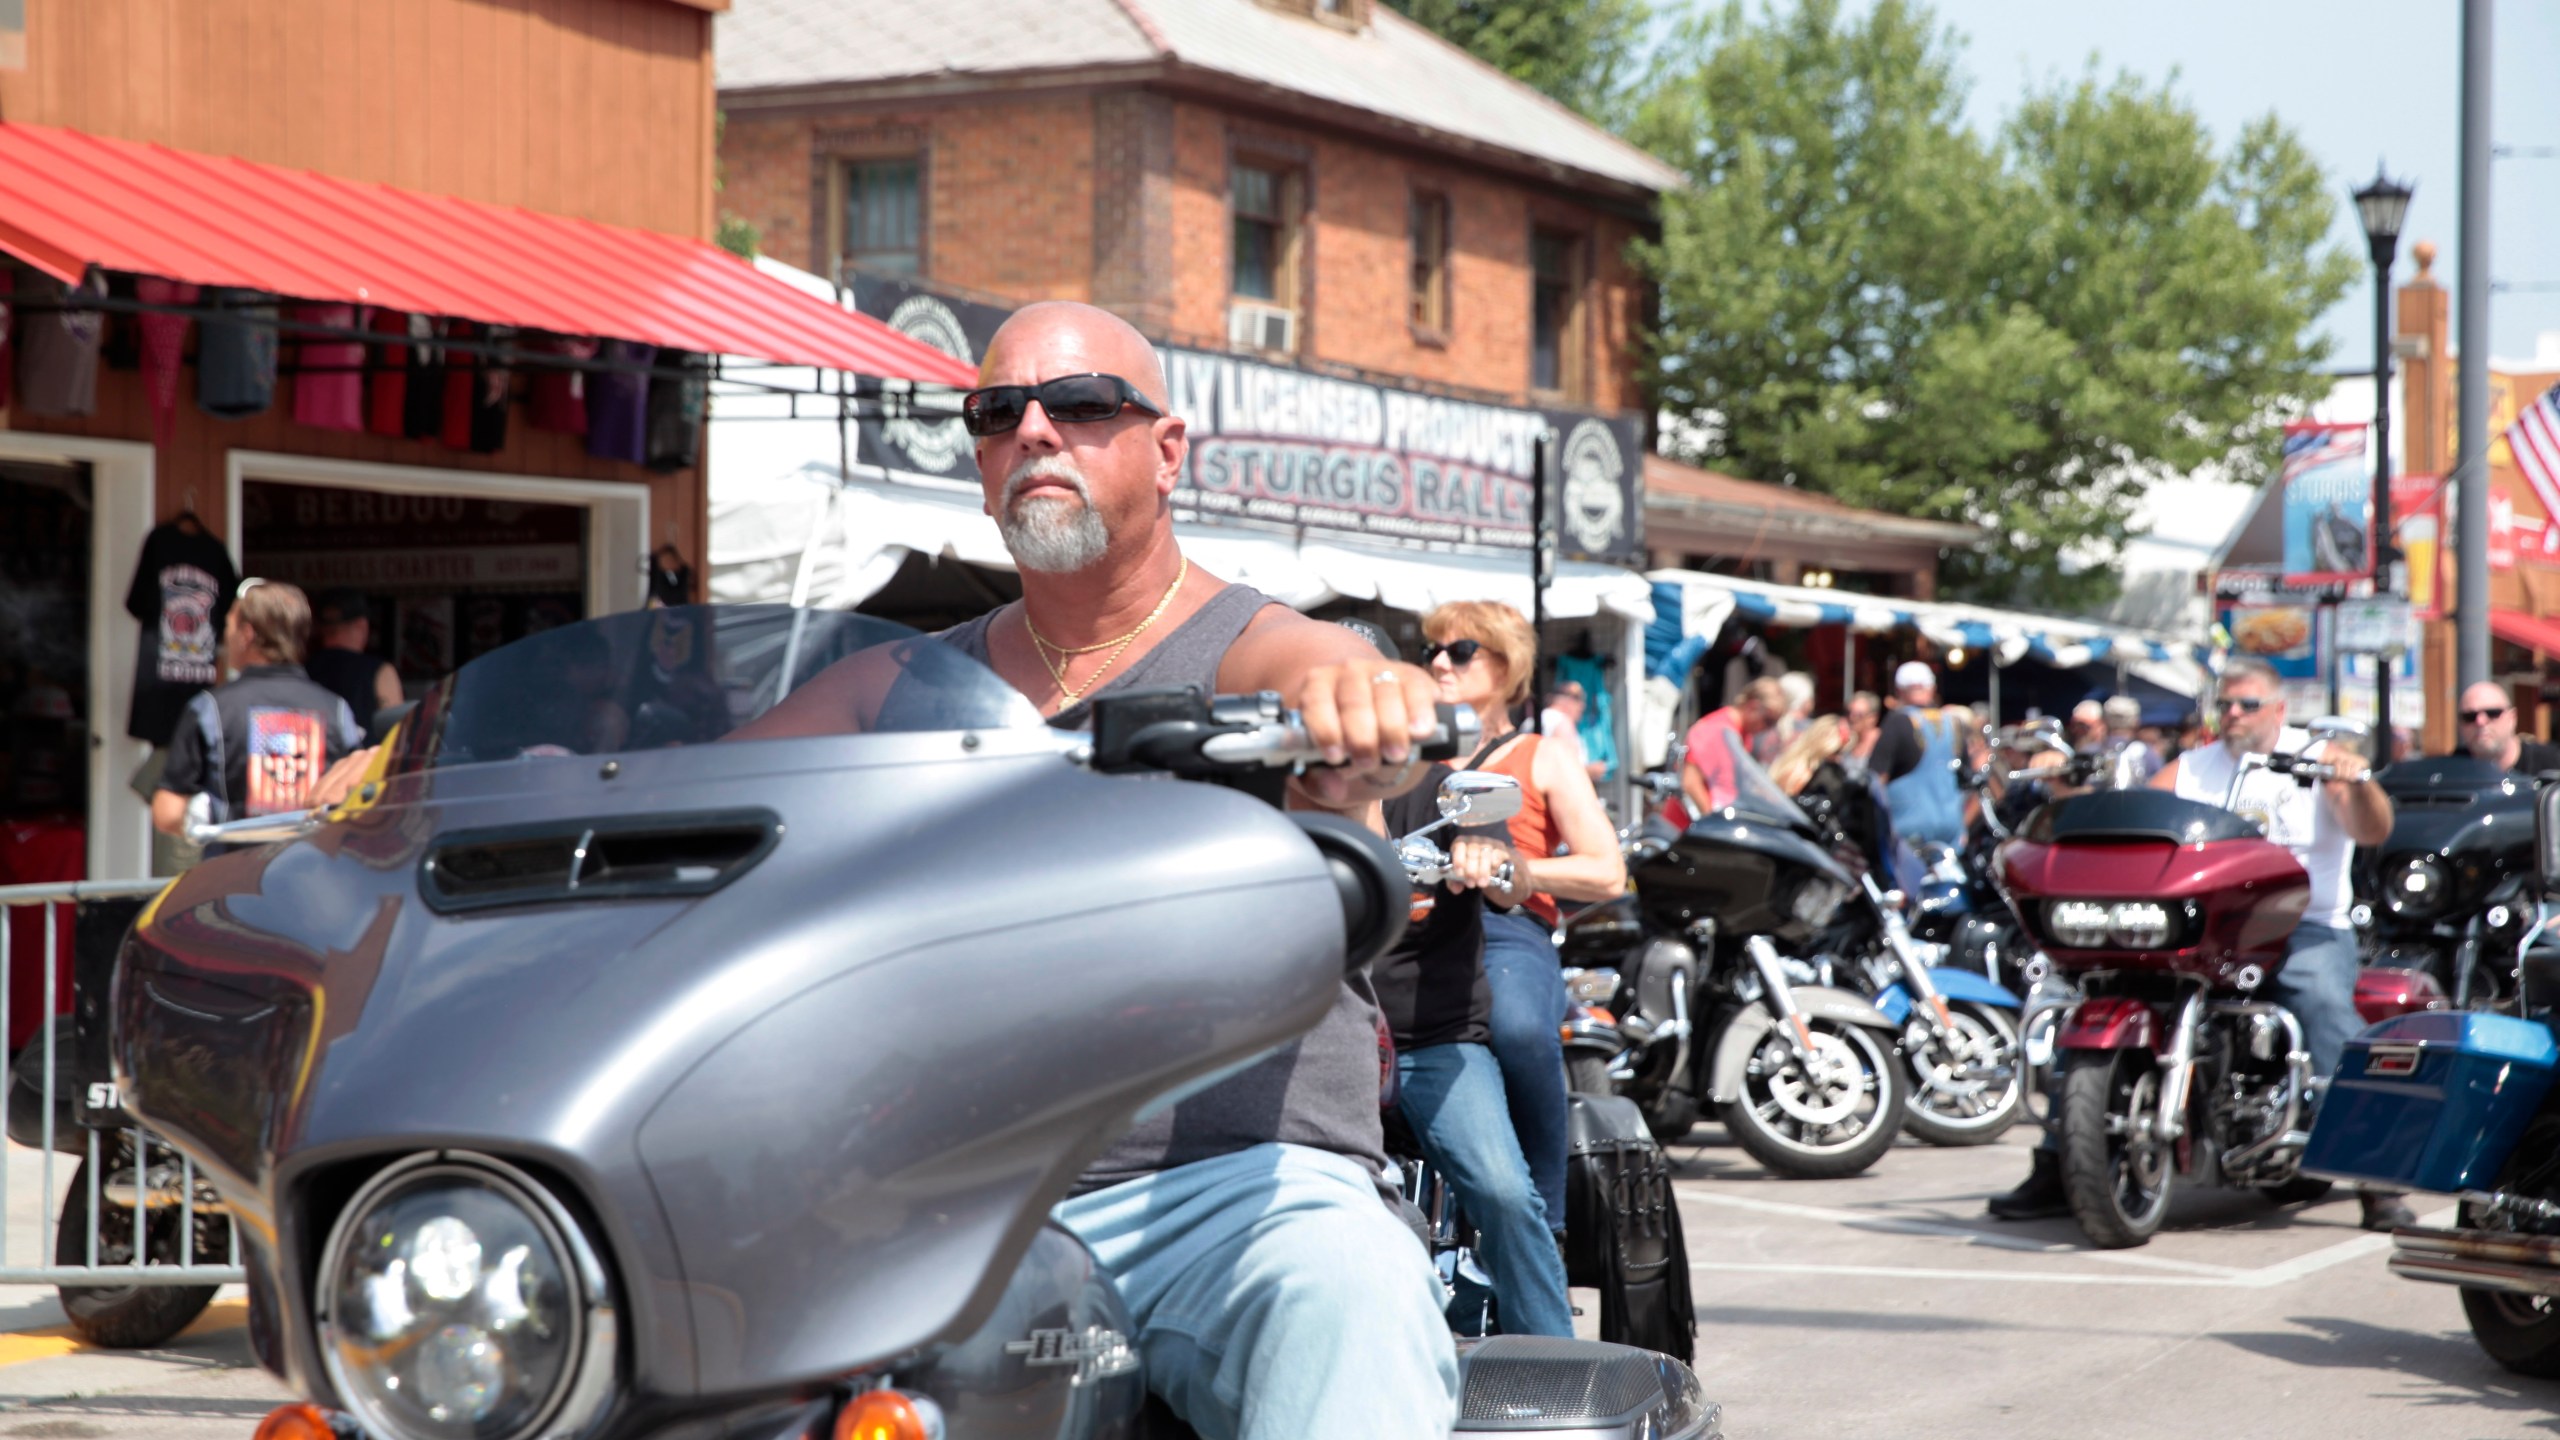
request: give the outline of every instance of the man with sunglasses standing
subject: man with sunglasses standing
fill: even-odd
[[[2365,756],[2350,744],[2323,742],[2312,758],[2338,768],[2338,777],[2307,788],[2290,777],[2257,772],[2242,786],[2233,808],[2263,826],[2268,838],[2287,847],[2310,875],[2310,902],[2291,937],[2285,963],[2267,983],[2265,997],[2285,1006],[2299,1021],[2315,1076],[2324,1081],[2335,1070],[2348,1040],[2364,1027],[2353,1001],[2360,956],[2348,914],[2353,898],[2350,870],[2355,845],[2377,845],[2389,836],[2394,811],[2388,793],[2373,781]],[[2309,731],[2286,725],[2286,705],[2276,670],[2256,657],[2239,656],[2227,661],[2211,709],[2219,718],[2219,741],[2184,752],[2151,778],[2149,786],[2219,807],[2227,801],[2240,758],[2248,754],[2302,753],[2315,745]],[[1990,1210],[1998,1218],[2025,1219],[2068,1214],[2058,1163],[2058,1137],[2050,1124],[2028,1180],[2016,1190],[1992,1199]],[[2384,1229],[2415,1222],[2406,1204],[2391,1194],[2360,1192],[2366,1229]]]
[[[2508,692],[2496,682],[2480,681],[2463,689],[2457,713],[2459,750],[2528,777],[2560,769],[2560,748],[2537,739],[2520,738],[2517,715]]]
[[[1301,1041],[1143,1121],[1089,1167],[1055,1217],[1087,1243],[1130,1305],[1146,1382],[1206,1440],[1301,1440],[1307,1436],[1442,1437],[1454,1422],[1458,1371],[1428,1254],[1382,1198],[1378,1004],[1366,974],[1347,978],[1329,1015]],[[1364,818],[1422,777],[1415,741],[1433,726],[1438,687],[1422,668],[1389,661],[1358,634],[1308,617],[1194,566],[1176,544],[1169,505],[1188,453],[1184,419],[1167,413],[1165,383],[1154,347],[1123,320],[1091,306],[1052,301],[1019,309],[992,338],[962,418],[975,443],[986,508],[1019,566],[1024,598],[944,633],[944,641],[987,663],[1061,727],[1084,726],[1094,698],[1125,688],[1194,685],[1204,693],[1278,692],[1332,763],[1292,782],[1291,804]]]

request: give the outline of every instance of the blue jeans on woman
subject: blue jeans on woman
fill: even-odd
[[[1568,1110],[1560,1031],[1569,1004],[1549,929],[1527,912],[1499,912],[1488,907],[1485,917],[1484,961],[1492,997],[1491,1048],[1500,1065],[1512,1123],[1552,1230],[1564,1229]]]
[[[1574,1331],[1564,1269],[1542,1201],[1534,1188],[1510,1118],[1501,1070],[1489,1048],[1471,1043],[1455,1043],[1398,1051],[1399,1110],[1415,1133],[1427,1160],[1447,1181],[1477,1232],[1477,1251],[1493,1281],[1502,1334],[1570,1337]]]

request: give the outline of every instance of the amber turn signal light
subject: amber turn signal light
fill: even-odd
[[[270,1412],[261,1420],[254,1433],[254,1440],[337,1440],[337,1432],[326,1412],[313,1405],[298,1403],[281,1406]]]
[[[942,1427],[936,1422],[938,1410],[929,1415],[930,1400],[920,1405],[917,1399],[893,1389],[870,1390],[851,1398],[836,1419],[832,1440],[942,1440]]]

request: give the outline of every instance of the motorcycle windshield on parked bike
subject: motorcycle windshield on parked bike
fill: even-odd
[[[1755,758],[1739,733],[1728,729],[1717,732],[1727,770],[1725,776],[1710,775],[1710,782],[1721,804],[1743,814],[1775,822],[1809,836],[1816,828],[1806,813]],[[1730,789],[1716,782],[1729,777]]]

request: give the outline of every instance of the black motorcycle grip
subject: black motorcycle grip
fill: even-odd
[[[1481,730],[1473,711],[1467,707],[1444,703],[1436,706],[1437,724],[1434,735],[1417,746],[1418,758],[1425,762],[1453,761],[1471,755],[1480,738]]]

